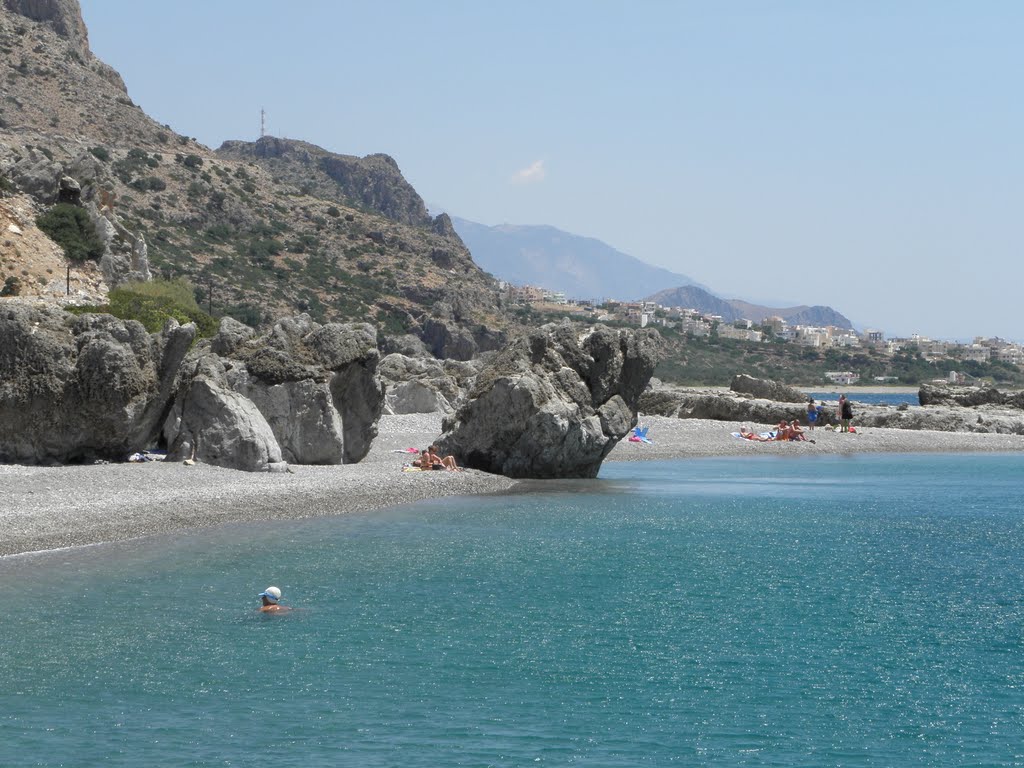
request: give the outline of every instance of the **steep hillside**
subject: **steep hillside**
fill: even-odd
[[[453,221],[456,230],[472,252],[474,260],[483,268],[500,279],[519,284],[528,284],[566,293],[570,298],[635,300],[669,286],[695,283],[687,276],[649,265],[598,240],[571,234],[549,226],[521,226],[513,225],[487,226],[455,217]]]
[[[742,319],[761,322],[770,317],[779,316],[791,324],[819,326],[831,325],[836,327],[849,329],[853,327],[848,319],[830,307],[822,306],[801,306],[785,308],[774,308],[753,304],[740,300],[724,300],[694,286],[686,286],[657,292],[645,298],[667,307],[679,307],[695,309],[705,314],[720,315],[726,323]]]
[[[462,325],[484,346],[500,343],[499,329],[506,323],[493,278],[477,267],[445,215],[432,221],[421,198],[402,176],[396,162],[385,154],[359,158],[337,155],[309,144],[266,137],[256,142],[227,142],[217,153],[153,121],[131,102],[120,76],[92,55],[76,0],[4,0],[0,7],[0,48],[4,63],[4,98],[0,104],[0,194],[26,193],[34,201],[36,216],[58,200],[63,182],[101,230],[109,231],[109,248],[132,260],[131,274],[145,273],[146,262],[155,275],[189,277],[204,307],[254,324],[282,313],[309,312],[316,320],[361,319],[373,321],[390,333],[419,332],[432,323]],[[27,268],[9,240],[1,240],[0,281]],[[129,273],[106,271],[109,285]]]

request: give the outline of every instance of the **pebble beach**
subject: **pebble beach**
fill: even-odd
[[[399,450],[426,446],[441,433],[439,413],[382,417],[372,450],[360,464],[337,466],[294,466],[290,473],[248,473],[199,464],[187,465],[175,462],[118,463],[51,467],[0,464],[0,484],[4,489],[0,512],[0,556],[100,543],[239,522],[324,516],[366,511],[452,495],[477,495],[510,492],[518,481],[473,470],[458,472],[402,472],[402,466],[414,457]],[[607,461],[633,461],[732,456],[802,457],[820,454],[956,452],[1024,452],[1024,436],[1016,435],[923,431],[871,428],[847,435],[819,428],[807,435],[813,442],[755,443],[733,437],[740,423],[641,416],[641,423],[648,426],[651,443],[619,442]],[[768,429],[768,425],[750,425],[755,430]]]

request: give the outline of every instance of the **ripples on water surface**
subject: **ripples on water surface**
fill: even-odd
[[[1018,765],[1024,763],[1024,708],[1022,458],[1017,456],[862,456],[805,460],[721,460],[607,465],[597,483],[557,483],[552,493],[438,501],[380,514],[257,526],[0,560],[5,609],[0,626],[2,765],[228,766],[751,765],[863,766]],[[287,616],[258,616],[255,594],[273,582],[299,610]]]

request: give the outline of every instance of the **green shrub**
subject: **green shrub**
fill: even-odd
[[[197,169],[203,166],[203,159],[199,156],[195,154],[189,154],[181,161],[184,166],[191,169]]]
[[[21,291],[21,280],[16,276],[11,275],[7,277],[2,288],[0,288],[0,296],[18,296]]]
[[[110,160],[110,152],[104,147],[98,146],[96,147],[90,148],[89,152],[95,157],[101,161],[106,162]]]
[[[97,234],[95,227],[84,209],[69,203],[59,203],[37,218],[37,226],[53,240],[62,247],[68,260],[83,261],[87,259],[98,259],[104,253],[104,245]]]
[[[166,182],[161,178],[153,176],[137,179],[131,182],[130,186],[140,191],[162,191],[166,189]]]
[[[251,327],[256,328],[261,324],[263,317],[261,310],[257,307],[249,303],[226,307],[225,314]]]
[[[123,319],[135,319],[142,323],[148,332],[160,331],[167,319],[172,317],[182,324],[195,321],[199,338],[212,337],[217,331],[217,321],[200,309],[196,301],[193,286],[185,279],[179,278],[174,280],[158,280],[142,283],[130,283],[110,291],[108,298],[110,314]]]
[[[326,211],[329,216],[337,218],[336,217],[340,216],[340,211],[337,207],[332,205],[332,206],[328,207]]]

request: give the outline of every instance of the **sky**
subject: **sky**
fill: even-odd
[[[995,336],[1024,342],[1024,318],[1014,293],[1024,289],[1024,45],[1024,3],[1008,0],[859,0],[856,4],[823,0],[629,0],[433,0],[278,0],[80,0],[94,53],[121,73],[132,99],[158,121],[213,148],[229,139],[258,139],[263,109],[267,134],[304,140],[342,154],[389,153],[428,205],[483,224],[544,224],[602,241],[645,262],[689,275],[719,295],[775,305],[829,304],[862,328],[945,339]]]

